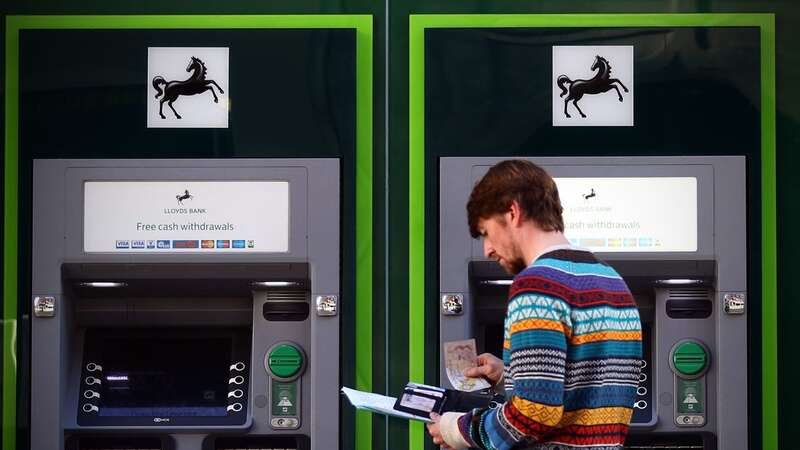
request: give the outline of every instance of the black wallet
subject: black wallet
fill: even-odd
[[[394,409],[400,411],[424,417],[428,417],[433,412],[440,414],[447,412],[467,412],[475,408],[483,408],[492,406],[492,403],[502,403],[505,398],[501,395],[486,391],[466,392],[437,387],[414,383],[408,383],[394,405]]]

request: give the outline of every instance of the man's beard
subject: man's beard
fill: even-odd
[[[525,260],[519,259],[512,260],[506,260],[507,265],[503,267],[506,272],[513,276],[516,275],[526,268],[527,266],[524,261]]]

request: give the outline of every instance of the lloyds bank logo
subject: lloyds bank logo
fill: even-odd
[[[147,92],[147,128],[228,128],[228,120],[230,100],[229,67],[229,49],[225,47],[149,47],[148,51]]]
[[[634,46],[596,46],[552,46],[552,126],[634,126]]]

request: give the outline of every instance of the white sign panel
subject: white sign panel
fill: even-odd
[[[147,104],[147,128],[227,128],[229,107],[229,52],[227,48],[149,47],[148,53]]]
[[[633,46],[553,46],[552,113],[553,126],[634,126],[634,69]]]
[[[600,252],[697,252],[698,219],[697,214],[697,179],[692,177],[667,177],[627,178],[555,178],[564,212],[565,234],[572,244]]]
[[[181,252],[215,253],[287,252],[289,248],[289,183],[284,181],[186,181],[180,182],[126,181],[89,181],[84,183],[84,252],[160,253]]]

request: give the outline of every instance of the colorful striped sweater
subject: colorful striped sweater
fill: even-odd
[[[505,367],[506,402],[499,407],[469,412],[458,419],[458,428],[467,443],[477,448],[505,450],[510,448],[605,450],[622,448],[631,417],[640,370],[641,348],[641,324],[637,308],[625,283],[614,269],[599,260],[589,251],[572,247],[559,247],[548,251],[515,277],[511,286],[505,324],[503,359]]]

